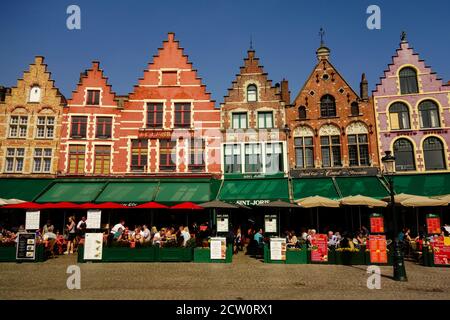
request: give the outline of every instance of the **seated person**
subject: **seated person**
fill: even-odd
[[[47,232],[43,234],[43,240],[46,241],[52,240],[56,240],[57,236],[53,231],[54,231],[54,227],[52,226],[51,226],[47,228]]]

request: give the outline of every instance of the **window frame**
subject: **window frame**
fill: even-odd
[[[148,157],[149,143],[148,139],[131,139],[131,147],[130,151],[131,155],[130,160],[130,172],[146,172],[148,167]],[[137,164],[134,164],[135,160],[135,156],[137,156]]]
[[[343,166],[342,163],[342,143],[340,135],[322,135],[324,136],[320,136],[321,157],[322,163],[322,167],[325,168],[339,168]],[[329,157],[330,164],[329,166],[325,165],[324,164],[324,150],[327,150]],[[333,138],[336,138],[337,136],[339,140],[339,144],[337,144],[333,142]],[[327,144],[322,143],[324,138],[327,138]],[[340,152],[338,152],[338,158],[335,153],[336,150]]]
[[[247,85],[246,92],[246,98],[247,102],[258,102],[258,87],[257,85],[252,83],[252,84]],[[252,94],[252,99],[249,99],[251,94]],[[254,94],[254,98],[253,96]]]
[[[205,139],[201,138],[192,138],[190,139],[189,140],[189,157],[188,170],[191,171],[204,171],[206,166],[205,161],[206,142]],[[200,163],[198,163],[197,159],[201,159]]]
[[[336,100],[333,95],[328,94],[326,94],[321,97],[320,102],[320,117],[323,118],[332,118],[337,117],[337,113]]]
[[[232,129],[248,129],[248,113],[246,112],[232,112],[232,121],[231,126],[232,124]],[[238,116],[238,123],[239,123],[238,127],[235,127],[235,116]],[[242,117],[245,116],[245,127],[242,127]]]
[[[50,148],[34,148],[33,153],[33,173],[51,173],[53,150]],[[39,160],[40,163],[38,171],[36,168],[36,160]],[[49,161],[49,166],[48,170],[45,170],[45,167],[46,161]],[[41,150],[41,154],[39,155],[38,156],[36,152],[37,150]],[[50,150],[50,155],[47,155],[45,151]]]
[[[147,113],[146,126],[147,128],[156,129],[162,129],[164,124],[164,103],[160,102],[147,102],[146,106],[147,108]],[[161,118],[161,123],[157,122],[158,118],[159,114]],[[152,110],[150,110],[150,107],[152,107]],[[154,120],[152,121],[149,120]]]
[[[273,129],[274,127],[274,116],[273,111],[258,111],[257,114],[258,125],[258,129]],[[261,126],[260,119],[260,115],[263,116],[263,122],[264,122],[263,126]],[[270,116],[269,118],[271,123],[271,127],[267,125],[268,116]]]
[[[25,161],[25,152],[26,152],[25,148],[19,147],[20,148],[13,147],[9,147],[6,149],[5,164],[5,168],[4,172],[7,173],[23,173],[24,169]],[[12,169],[10,170],[8,169],[8,165],[12,160]],[[11,150],[13,150],[13,154],[11,155],[9,154]],[[20,155],[19,153],[20,149],[22,151]],[[20,164],[20,170],[19,167],[19,162]]]
[[[111,145],[95,145],[94,148],[94,164],[93,168],[94,174],[101,175],[107,175],[111,173],[111,153],[112,149]],[[100,168],[100,172],[96,171],[98,167],[101,167]],[[99,160],[100,162],[100,166],[97,165]],[[103,151],[104,150],[108,151],[107,152]],[[98,152],[101,151],[102,150],[102,152]]]
[[[224,144],[224,174],[238,174],[242,173],[242,147],[240,143],[227,143],[229,144]],[[231,148],[231,153],[226,150],[230,150]],[[231,164],[230,162],[231,159]]]
[[[262,143],[244,143],[244,172],[247,173],[258,174],[263,172],[263,167],[264,165],[262,157],[263,156]],[[247,153],[247,147],[251,148],[251,153]],[[256,159],[256,163],[252,163],[254,159]]]
[[[413,94],[418,94],[420,90],[419,89],[418,73],[416,69],[410,66],[403,66],[399,71],[398,77],[399,79],[400,94],[402,95]],[[406,71],[412,71],[413,73],[414,74],[404,75],[406,74],[401,75]],[[414,80],[414,84],[411,88],[412,83],[408,83],[407,81],[411,81]]]
[[[423,151],[423,155],[425,170],[430,171],[446,170],[447,168],[447,162],[446,158],[445,145],[442,140],[437,137],[433,136],[429,136],[423,140],[422,147]],[[436,163],[436,159],[430,159],[430,153],[432,152],[433,157],[437,157],[438,152],[439,154],[439,161],[441,162],[442,166],[436,167],[430,167],[429,165],[431,161],[429,160],[433,160],[433,163]],[[427,141],[436,141],[432,143],[436,142],[440,145],[440,149],[433,149],[429,147],[428,151],[426,145]],[[427,159],[428,156],[428,161]]]
[[[88,116],[71,116],[71,125],[70,138],[81,139],[85,139],[87,138],[87,134]],[[78,126],[77,127],[76,132],[78,134],[74,134],[74,125]]]
[[[404,102],[400,102],[398,101],[399,102],[395,102],[390,105],[388,110],[389,118],[390,129],[394,131],[394,130],[398,131],[411,130],[411,119],[410,115],[409,108]],[[393,114],[397,114],[397,120],[398,128],[394,127],[393,123],[395,123],[393,120]],[[405,110],[391,110],[394,108],[399,108],[401,107],[405,108],[403,109]],[[404,120],[407,120],[407,127],[404,126]]]
[[[174,128],[191,128],[192,123],[191,119],[192,113],[192,103],[190,102],[177,102],[175,103],[174,104]],[[180,114],[180,122],[177,122],[177,115]]]
[[[113,117],[109,116],[96,116],[96,127],[95,138],[98,139],[110,139],[112,138],[113,126]],[[104,120],[108,120],[105,122],[100,123],[99,119]],[[101,132],[99,132],[99,127],[101,124]]]
[[[310,136],[299,136],[294,138],[294,143],[295,163],[295,167],[299,169],[308,169],[316,167],[314,163],[315,158],[314,149],[314,137]],[[299,165],[299,156],[298,151],[301,150],[302,164],[303,165]],[[311,144],[306,144],[305,141],[306,139],[311,140]],[[308,152],[312,158],[309,160]],[[297,143],[300,141],[302,143]]]
[[[177,141],[173,141],[172,139],[159,139],[159,164],[158,162],[159,171],[165,172],[170,171],[176,171],[177,165],[176,157],[177,155]]]
[[[422,101],[421,101],[418,106],[418,110],[420,127],[422,129],[431,129],[440,128],[441,126],[440,117],[439,113],[440,113],[438,104],[436,103],[432,100],[427,99]],[[432,125],[433,121],[433,113],[435,116],[434,120],[436,123],[435,127]],[[425,117],[426,119],[428,122],[428,126],[425,125],[425,121],[424,121]],[[423,116],[426,114],[426,117]]]
[[[414,145],[409,139],[403,138],[399,138],[394,141],[393,145],[393,149],[394,157],[396,158],[395,169],[396,171],[401,172],[416,171],[416,162]],[[405,141],[411,149],[412,150],[406,150],[403,146],[403,150],[398,150],[399,143]],[[412,163],[410,163],[402,164],[402,167],[399,167],[399,160],[404,155],[406,160],[412,160]],[[406,155],[411,158],[410,159],[406,159]]]
[[[348,154],[349,162],[349,167],[365,167],[370,166],[370,158],[369,141],[369,137],[367,133],[361,133],[357,134],[351,134],[347,135]],[[352,165],[352,153],[351,148],[354,148],[356,152],[356,165],[354,162]],[[350,137],[355,137],[355,142],[350,142]],[[360,142],[360,137],[365,137],[365,142]],[[366,156],[364,163],[362,160],[364,159],[362,155],[364,152]]]
[[[97,89],[91,88],[93,89],[86,89],[86,100],[85,105],[90,106],[100,106],[101,104],[101,89]]]
[[[54,139],[55,137],[55,121],[56,117],[52,115],[53,116],[47,115],[39,115],[37,116],[36,127],[36,134],[35,138],[38,139]],[[39,130],[42,129],[44,134],[41,137],[39,134]],[[44,123],[43,124],[39,123],[39,119],[44,119]],[[52,134],[50,135],[49,136],[49,131],[50,127],[52,130],[51,129]],[[49,119],[53,119],[53,123],[49,123]]]
[[[86,160],[86,149],[87,149],[86,145],[82,144],[70,144],[68,148],[68,168],[67,170],[68,174],[75,175],[85,174]],[[75,170],[76,171],[71,171],[72,165],[72,161],[76,162],[74,166]],[[79,164],[82,163],[82,165]]]

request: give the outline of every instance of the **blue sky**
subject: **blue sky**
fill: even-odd
[[[316,62],[315,51],[319,45],[318,31],[322,25],[326,31],[325,44],[332,50],[331,57],[333,63],[353,87],[357,90],[362,72],[366,72],[371,90],[375,86],[399,44],[401,31],[406,29],[411,45],[444,81],[450,80],[449,56],[450,48],[450,28],[447,23],[450,6],[449,0],[429,0],[425,2],[398,0],[394,1],[380,0],[318,0],[312,1],[300,0],[260,1],[238,0],[157,0],[91,0],[17,1],[2,2],[0,13],[0,29],[2,33],[0,56],[0,85],[13,86],[36,55],[44,55],[53,79],[66,97],[70,97],[77,83],[80,73],[91,66],[91,60],[99,60],[116,94],[126,94],[130,92],[169,31],[173,31],[218,105],[222,99],[243,62],[252,35],[255,50],[271,80],[278,82],[283,78],[289,79],[292,98],[297,94]],[[76,3],[81,9],[81,30],[67,30],[66,25],[66,7]],[[381,30],[369,30],[366,26],[366,9],[371,3],[381,7]]]

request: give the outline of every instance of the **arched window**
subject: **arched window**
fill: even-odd
[[[434,102],[430,100],[425,100],[427,101],[424,101],[419,104],[420,124],[421,128],[435,128],[440,126],[438,106]]]
[[[333,125],[324,125],[319,129],[322,163],[322,167],[338,167],[342,166],[341,157],[341,148],[340,135],[341,133],[339,128]]]
[[[390,124],[391,130],[399,130],[410,129],[409,111],[407,106],[405,104],[400,102],[396,102],[389,108],[389,112]]]
[[[30,88],[29,98],[29,102],[40,102],[41,96],[41,91],[40,87],[35,85]]]
[[[443,144],[441,140],[435,137],[430,137],[425,139],[423,143],[423,150],[424,154],[425,166],[426,170],[443,170],[446,168],[445,161],[445,157]]]
[[[300,106],[298,109],[299,120],[300,119],[306,119],[307,117],[306,107],[304,106]]]
[[[408,94],[417,93],[419,92],[418,87],[417,74],[416,70],[410,67],[406,67],[402,69],[401,69],[399,73],[399,77],[400,83],[401,94]]]
[[[247,86],[247,101],[249,102],[253,102],[257,101],[257,86],[253,84],[251,84]]]
[[[321,99],[321,103],[320,107],[321,111],[321,117],[335,117],[336,115],[336,105],[334,97],[330,95],[324,95]]]
[[[414,149],[412,143],[406,139],[402,138],[395,141],[394,146],[394,153],[395,159],[396,171],[415,171],[415,160]]]
[[[314,133],[312,129],[305,126],[295,128],[294,133],[294,145],[296,160],[296,168],[314,168],[314,145],[313,141]]]
[[[353,102],[351,105],[351,115],[354,116],[358,116],[359,114],[359,104],[357,102]]]

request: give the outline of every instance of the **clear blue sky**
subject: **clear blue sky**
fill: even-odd
[[[399,44],[400,31],[407,30],[410,44],[444,81],[450,80],[450,27],[447,20],[450,10],[450,0],[411,1],[403,0],[313,0],[283,0],[279,1],[249,0],[139,0],[87,0],[21,1],[3,1],[0,8],[1,49],[0,54],[0,85],[13,86],[36,55],[44,55],[54,80],[64,95],[69,98],[77,83],[80,73],[90,66],[91,60],[99,60],[116,94],[126,94],[130,92],[169,31],[173,31],[188,55],[218,106],[242,63],[252,34],[255,49],[272,81],[277,82],[284,77],[290,81],[291,96],[295,96],[316,63],[315,52],[319,44],[318,31],[322,25],[326,31],[325,42],[332,51],[332,62],[355,89],[359,88],[361,72],[366,72],[371,90],[375,86]],[[366,9],[371,3],[381,6],[382,30],[370,30],[366,28]],[[66,27],[66,9],[72,3],[81,7],[81,30],[70,31]]]

